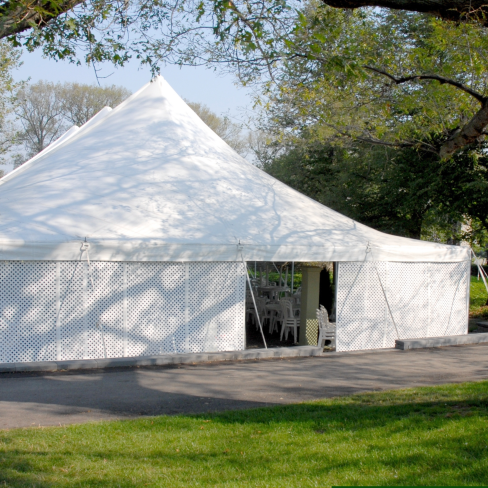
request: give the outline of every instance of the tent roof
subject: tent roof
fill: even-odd
[[[89,254],[91,260],[172,261],[212,261],[241,259],[241,252],[246,260],[273,261],[361,261],[365,259],[400,261],[457,261],[469,259],[469,249],[408,239],[385,234],[362,225],[308,198],[268,175],[241,157],[203,123],[162,77],[158,77],[113,110],[107,108],[79,129],[73,129],[41,154],[0,180],[0,259],[79,260],[81,241],[90,242]]]

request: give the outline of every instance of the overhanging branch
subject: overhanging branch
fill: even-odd
[[[16,35],[35,26],[38,28],[43,28],[53,19],[64,13],[68,12],[78,5],[84,2],[81,0],[25,0],[15,1],[4,2],[0,7],[0,38]]]
[[[437,81],[441,84],[449,84],[470,95],[484,105],[488,99],[480,93],[461,83],[445,77],[433,74],[414,75],[405,77],[396,77],[385,71],[374,67],[365,65],[364,68],[385,76],[397,84],[401,84],[417,80],[432,80]]]
[[[440,148],[439,155],[443,158],[448,158],[461,148],[474,143],[479,142],[480,138],[484,137],[488,123],[488,97],[484,96],[480,93],[461,83],[438,75],[415,75],[404,77],[396,77],[383,70],[369,66],[363,66],[365,68],[382,75],[388,78],[397,84],[400,84],[416,80],[432,80],[437,81],[442,84],[448,84],[468,94],[480,102],[481,107],[478,111],[463,127],[452,134]]]
[[[485,0],[321,0],[324,4],[332,7],[344,9],[354,9],[362,7],[379,7],[410,11],[430,14],[446,20],[458,22],[461,21],[474,21],[485,27],[488,27],[488,2]]]
[[[416,142],[411,141],[395,142],[389,142],[379,139],[372,137],[358,136],[350,133],[346,131],[340,129],[330,124],[324,124],[335,131],[339,134],[350,139],[373,145],[377,145],[394,148],[409,148],[422,147],[423,150],[430,152],[434,154],[438,154],[438,151],[436,149],[422,141]]]

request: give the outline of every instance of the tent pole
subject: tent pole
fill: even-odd
[[[288,264],[286,264],[285,273],[285,287],[288,287]]]
[[[293,296],[294,286],[294,261],[292,261],[291,278],[291,293]]]
[[[266,264],[266,281],[265,286],[269,286],[269,266],[267,262]]]
[[[263,331],[261,322],[256,304],[256,303],[249,276],[247,265],[247,264],[244,259],[242,251],[241,250],[241,255],[242,261],[244,265],[248,284],[251,294],[257,319],[264,344],[266,350],[267,346]]]
[[[282,286],[283,285],[282,280],[283,265],[282,267],[281,265],[280,269],[279,284],[279,286]]]

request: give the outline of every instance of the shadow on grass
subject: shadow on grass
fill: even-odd
[[[97,423],[58,428],[15,430],[0,433],[0,483],[13,487],[104,486],[190,486],[198,483],[202,486],[284,486],[311,486],[376,484],[381,485],[454,485],[485,484],[488,477],[488,457],[486,429],[488,425],[488,382],[367,394],[300,404],[198,415],[157,417],[126,421]],[[63,439],[69,439],[69,447],[62,445]]]

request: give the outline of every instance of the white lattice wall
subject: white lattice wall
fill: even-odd
[[[396,339],[404,339],[467,334],[468,308],[468,288],[470,269],[470,262],[447,263],[347,262],[339,264],[337,296],[337,351],[345,351],[394,347]]]
[[[0,262],[0,362],[13,362],[84,359],[181,353],[241,350],[245,348],[245,277],[244,264],[237,262],[193,263],[166,263],[156,262],[132,263],[110,262],[45,262],[41,261],[9,262]]]

